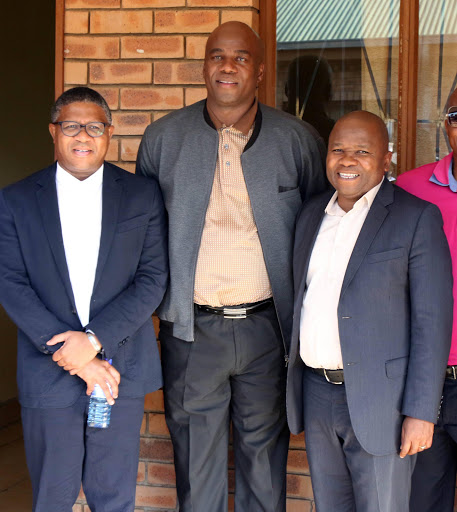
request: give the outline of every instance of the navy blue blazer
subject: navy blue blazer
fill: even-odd
[[[364,449],[373,455],[384,455],[398,451],[403,417],[410,416],[436,423],[451,340],[452,324],[452,273],[449,249],[442,227],[442,219],[438,208],[407,193],[385,180],[374,200],[356,243],[344,277],[337,314],[344,369],[347,398],[351,422],[357,438]],[[311,254],[324,214],[324,210],[333,192],[328,192],[313,199],[303,207],[297,220],[294,253],[294,316],[291,351],[287,387],[287,414],[291,432],[298,433],[307,428],[303,420],[303,401],[307,399],[303,384],[304,365],[299,355],[299,336],[300,314],[306,287],[306,277]]]
[[[162,299],[168,280],[167,236],[164,206],[159,188],[156,181],[135,176],[105,161],[104,170],[101,239],[88,326],[82,326],[77,314],[66,261],[61,230],[55,181],[56,163],[0,191],[0,302],[18,327],[18,356],[17,377],[20,403],[24,406],[49,408],[70,406],[86,390],[86,384],[77,376],[73,376],[58,366],[52,359],[52,355],[61,345],[50,347],[45,344],[54,335],[69,330],[91,329],[101,341],[107,358],[113,358],[113,365],[121,374],[119,397],[139,397],[162,386],[162,378],[158,350],[151,315]]]

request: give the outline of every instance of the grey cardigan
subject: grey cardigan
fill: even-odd
[[[168,214],[169,231],[170,283],[163,301],[157,311],[160,319],[173,323],[173,336],[188,341],[194,340],[194,309],[193,304],[195,271],[206,212],[212,188],[218,152],[218,133],[210,120],[205,100],[171,113],[147,127],[139,149],[136,172],[141,175],[155,178],[159,181]],[[261,243],[285,346],[289,345],[291,330],[293,302],[292,263],[293,237],[295,218],[302,201],[326,188],[323,166],[325,150],[322,140],[312,127],[285,113],[259,104],[254,131],[241,157],[243,171]]]

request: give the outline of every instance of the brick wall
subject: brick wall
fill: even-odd
[[[206,96],[202,75],[204,47],[208,34],[220,23],[231,20],[242,20],[257,29],[259,24],[259,0],[66,0],[65,11],[64,79],[66,89],[80,84],[91,86],[103,94],[113,112],[115,131],[107,159],[129,171],[134,171],[136,156],[141,137],[147,125],[170,111],[193,103]],[[146,396],[144,418],[141,433],[141,444],[136,507],[136,511],[167,511],[176,509],[175,479],[171,443],[164,419],[162,391]],[[288,512],[312,512],[312,492],[303,437],[292,437],[289,458],[288,491]],[[82,493],[72,512],[90,512]],[[233,460],[231,460],[229,480],[233,483]],[[229,499],[233,511],[233,495]]]

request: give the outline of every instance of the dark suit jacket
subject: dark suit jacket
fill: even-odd
[[[451,338],[452,324],[452,274],[449,250],[442,228],[442,219],[438,208],[407,193],[385,180],[372,205],[356,243],[344,277],[337,314],[344,368],[346,393],[352,426],[362,447],[371,454],[384,455],[398,450],[403,416],[410,416],[436,423]],[[307,399],[302,382],[304,366],[299,353],[299,336],[300,314],[306,286],[306,277],[312,249],[324,215],[324,210],[333,193],[329,192],[316,198],[303,207],[297,221],[294,254],[294,317],[290,364],[288,369],[287,398],[288,423],[292,432],[298,433],[307,427],[303,423],[303,401]]]
[[[73,404],[87,386],[80,378],[69,374],[52,361],[52,353],[61,346],[47,347],[46,342],[54,335],[69,330],[91,329],[100,339],[107,357],[113,359],[113,364],[121,374],[119,397],[138,397],[162,386],[160,363],[151,315],[162,299],[168,279],[167,247],[165,215],[161,194],[155,181],[135,176],[109,163],[105,163],[103,185],[102,228],[98,261],[91,304],[89,325],[82,326],[77,315],[65,256],[60,223],[55,178],[56,164],[0,191],[0,302],[18,327],[18,370],[17,377],[21,404],[28,407],[63,407]]]

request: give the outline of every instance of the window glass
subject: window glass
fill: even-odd
[[[353,110],[364,109],[382,116],[388,128],[392,151],[395,151],[397,124],[398,90],[398,66],[399,0],[277,0],[277,55],[276,106],[302,118],[315,126],[326,142],[334,122],[344,114]]]
[[[419,9],[419,54],[416,156],[416,167],[442,158],[451,151],[444,130],[444,118],[446,104],[450,95],[457,85],[457,11],[456,0],[420,0]]]

